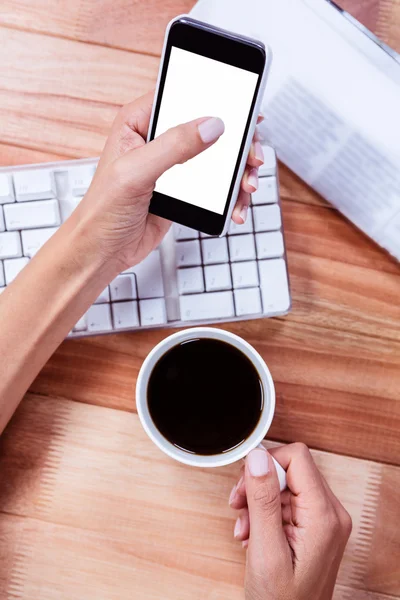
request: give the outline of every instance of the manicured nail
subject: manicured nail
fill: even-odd
[[[219,118],[212,117],[202,122],[198,125],[198,130],[203,143],[207,144],[211,143],[215,141],[223,134],[225,130],[225,126],[223,121]]]
[[[237,485],[234,485],[231,491],[229,499],[229,505],[231,505],[235,497],[237,489]]]
[[[248,184],[254,188],[254,190],[257,190],[258,188],[258,170],[255,168],[254,168],[249,172],[248,179]]]
[[[264,153],[261,145],[259,141],[256,141],[254,144],[254,154],[255,158],[263,163],[264,163]]]
[[[243,222],[244,223],[246,222],[248,211],[248,206],[246,205],[244,206],[243,206],[239,214],[239,215]]]
[[[236,522],[235,524],[234,531],[234,537],[235,539],[239,537],[240,536],[241,528],[241,518],[239,517]]]
[[[250,452],[247,458],[247,463],[250,473],[254,477],[262,477],[268,474],[269,470],[269,462],[268,455],[267,451],[259,448],[257,448]]]

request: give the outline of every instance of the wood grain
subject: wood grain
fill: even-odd
[[[113,120],[119,107],[153,88],[158,68],[158,58],[56,38],[0,28],[0,46],[7,48],[7,60],[0,61],[0,102],[1,142],[70,157],[97,156],[101,151]]]
[[[400,52],[400,21],[399,16],[400,4],[400,0],[338,0],[338,4],[353,15],[370,30],[376,33],[377,36],[398,52]]]
[[[243,598],[244,554],[232,540],[233,517],[225,503],[238,467],[212,471],[191,471],[162,457],[144,436],[135,413],[134,392],[138,370],[149,350],[169,332],[160,330],[64,342],[31,388],[43,396],[28,395],[0,443],[0,598],[35,599],[145,599]],[[399,535],[400,429],[400,266],[284,167],[279,167],[294,309],[288,318],[227,324],[226,328],[248,339],[267,360],[277,386],[277,412],[269,437],[284,441],[302,440],[313,447],[351,456],[313,452],[319,466],[354,518],[354,528],[333,600],[392,600],[400,595],[400,540]],[[99,155],[118,107],[153,87],[165,25],[174,15],[189,11],[195,0],[70,0],[67,11],[63,0],[2,0],[0,7],[0,165],[9,165]],[[400,51],[400,0],[339,0],[340,4]]]
[[[13,28],[25,29],[100,45],[121,48],[147,54],[160,55],[166,25],[174,16],[189,12],[196,0],[149,0],[145,2],[139,0],[70,0],[67,11],[63,0],[52,0],[51,11],[47,0],[2,0],[0,11],[0,23]]]
[[[244,552],[232,539],[233,514],[227,506],[227,496],[238,474],[239,464],[216,470],[192,469],[174,462],[162,455],[145,435],[136,416],[109,409],[54,399],[27,396],[1,442],[0,469],[5,484],[0,487],[0,527],[11,556],[0,568],[3,594],[13,591],[16,598],[81,598],[83,589],[86,598],[130,598],[134,589],[136,598],[177,598],[186,598],[199,597],[200,593],[210,598],[242,598]],[[348,589],[369,590],[374,593],[400,594],[400,584],[390,575],[396,572],[397,562],[387,554],[379,566],[380,577],[376,578],[370,564],[375,562],[379,540],[390,534],[392,549],[400,542],[399,532],[380,510],[390,502],[390,514],[394,516],[400,512],[400,500],[392,492],[391,484],[399,477],[399,468],[314,451],[314,458],[335,492],[352,515],[354,528],[340,572],[337,598],[344,598]]]
[[[196,0],[171,0],[161,3],[157,0],[144,1],[135,0],[70,0],[67,11],[62,0],[53,0],[50,11],[47,0],[3,0],[0,9],[0,23],[9,27],[39,32],[105,46],[109,46],[158,56],[161,52],[162,40],[166,24],[176,15],[189,12]],[[400,0],[337,0],[338,4],[353,15],[372,31],[376,32],[382,40],[400,51],[400,30],[397,15]]]

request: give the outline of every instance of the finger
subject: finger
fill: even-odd
[[[259,168],[264,162],[264,153],[260,142],[253,140],[248,157],[247,161],[247,165],[251,167]]]
[[[245,488],[244,471],[244,466],[241,471],[242,475],[239,479],[238,483],[233,486],[229,499],[229,504],[234,510],[239,510],[247,506],[247,501]]]
[[[235,523],[234,530],[234,536],[235,540],[239,541],[243,541],[249,539],[250,527],[249,513],[247,509],[244,509],[238,518]]]
[[[293,522],[292,517],[292,512],[291,505],[283,505],[281,506],[282,512],[282,523],[285,524],[290,524]]]
[[[220,118],[209,117],[195,120],[170,129],[144,146],[138,151],[130,152],[121,158],[125,165],[121,165],[122,170],[126,169],[135,173],[135,179],[142,178],[139,182],[145,188],[152,186],[163,173],[175,165],[183,163],[201,153],[215,143],[224,132],[224,123]]]
[[[346,534],[347,538],[350,536],[352,529],[352,518],[348,512],[335,495],[323,476],[321,475],[322,480],[326,491],[330,499],[340,521],[342,527]]]
[[[147,217],[147,231],[146,233],[148,241],[148,245],[153,249],[157,247],[165,236],[171,226],[171,222],[165,219],[149,213]],[[146,257],[145,255],[143,259]]]
[[[241,188],[245,193],[251,194],[255,192],[258,188],[258,168],[254,168],[247,166],[241,183]]]
[[[281,493],[281,504],[284,505],[290,505],[291,503],[292,494],[290,490],[287,489],[282,492]]]
[[[154,97],[154,91],[151,91],[140,98],[124,106],[119,110],[115,119],[102,154],[99,164],[100,168],[105,164],[115,160],[129,151],[145,145]]]
[[[322,480],[321,476],[308,448],[303,444],[297,443],[271,449],[270,452],[287,472],[287,482],[289,490],[296,496],[300,495],[309,500],[311,505],[315,507],[316,503],[322,502],[325,506],[328,498]]]
[[[245,192],[241,189],[232,215],[232,219],[236,224],[241,225],[245,223],[247,219],[248,215],[248,209],[250,204],[251,198],[250,194]]]
[[[252,569],[257,573],[261,574],[266,568],[275,571],[279,566],[286,569],[291,563],[290,550],[282,526],[282,515],[279,482],[273,461],[266,449],[259,447],[249,453],[246,461],[245,480],[251,529],[250,534],[248,559]]]

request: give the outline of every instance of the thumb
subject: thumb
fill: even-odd
[[[168,130],[138,150],[133,151],[134,157],[140,161],[140,169],[134,171],[141,173],[142,177],[142,183],[146,185],[153,185],[162,174],[176,164],[181,164],[201,153],[215,143],[224,132],[225,126],[221,119],[213,117],[206,117],[179,125]],[[131,154],[127,153],[126,158]]]
[[[290,564],[285,562],[289,560],[291,565],[291,558],[290,549],[282,525],[282,515],[279,479],[271,456],[264,447],[259,447],[249,453],[246,460],[245,477],[245,482],[250,522],[250,534],[248,556],[249,564],[260,574],[265,571],[267,564],[270,568],[274,564],[280,566]]]

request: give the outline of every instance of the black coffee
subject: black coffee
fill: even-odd
[[[164,355],[155,366],[149,380],[147,393],[150,415],[161,434],[176,446],[189,452],[204,455],[214,455],[230,450],[243,442],[253,432],[259,421],[263,404],[263,396],[262,387],[257,370],[243,353],[228,343],[210,339],[195,339],[176,346]]]

